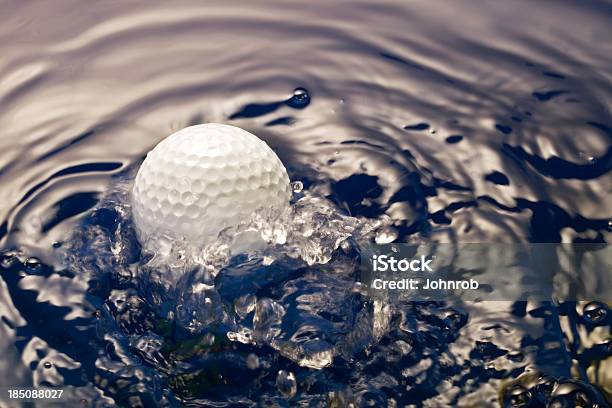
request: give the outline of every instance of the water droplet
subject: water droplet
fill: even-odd
[[[292,372],[288,371],[280,370],[277,375],[276,384],[277,388],[282,395],[286,398],[291,398],[296,395],[297,389],[297,385],[296,381],[295,376]]]
[[[304,187],[302,182],[300,181],[295,181],[291,183],[291,185],[292,191],[295,193],[300,193],[303,189]]]
[[[31,257],[27,259],[25,263],[26,267],[30,269],[36,269],[40,268],[41,264],[41,262],[38,258],[34,257]]]
[[[281,331],[280,327],[285,311],[282,305],[270,299],[265,298],[263,299],[259,299],[255,307],[255,313],[253,317],[253,337],[259,341],[269,341],[279,335]]]
[[[240,297],[234,301],[234,307],[236,314],[242,319],[254,309],[258,298],[254,295],[248,294]]]
[[[228,331],[227,333],[227,337],[230,341],[235,342],[239,342],[245,344],[249,344],[253,343],[251,331],[245,328],[241,328],[238,332]]]
[[[518,408],[527,407],[530,403],[532,397],[530,392],[524,387],[520,385],[514,385],[505,390],[503,399],[504,407],[511,408]]]
[[[17,257],[14,253],[10,252],[6,252],[1,255],[0,260],[0,266],[7,269],[13,266],[18,262],[18,258]]]
[[[51,363],[47,361],[47,363],[46,361],[43,365],[45,369],[49,369],[52,368],[53,364],[52,366],[52,363]]]
[[[592,324],[601,324],[606,322],[609,313],[608,306],[604,303],[594,301],[596,302],[590,302],[584,306],[583,311],[583,319]]]
[[[294,91],[292,96],[286,102],[287,105],[293,108],[298,109],[302,109],[310,104],[310,96],[305,88],[299,87],[294,90]]]
[[[450,331],[455,332],[459,332],[460,328],[466,325],[468,320],[468,315],[454,311],[450,311],[444,316],[443,321]]]
[[[322,341],[320,342],[314,341],[304,347],[306,350],[301,354],[296,362],[299,366],[320,369],[321,369],[330,365],[333,361],[333,351],[331,346],[329,343]]]
[[[597,402],[598,398],[592,391],[581,383],[575,380],[566,380],[559,383],[552,394],[552,399],[547,407],[561,408],[572,407],[584,407],[593,408],[599,406]]]
[[[345,240],[341,242],[340,246],[343,251],[347,252],[351,249],[351,245],[349,241],[347,240]]]
[[[378,244],[387,244],[395,241],[398,237],[397,231],[391,227],[387,227],[382,229],[378,231],[375,238],[375,242]]]
[[[145,334],[141,336],[134,336],[129,339],[130,347],[134,348],[140,351],[145,355],[152,356],[162,348],[163,344],[163,339],[159,336],[152,334]]]
[[[366,290],[366,289],[365,285],[361,282],[355,282],[352,287],[352,292],[354,293],[358,293],[365,294]]]

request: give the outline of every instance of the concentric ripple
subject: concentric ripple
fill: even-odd
[[[569,303],[488,302],[464,304],[424,303],[385,304],[366,299],[355,272],[360,240],[386,242],[609,242],[612,230],[610,198],[612,158],[610,6],[604,2],[401,2],[397,1],[321,2],[163,3],[82,4],[69,0],[27,3],[9,0],[1,3],[0,50],[0,190],[4,202],[0,209],[0,386],[63,386],[66,390],[64,406],[425,406],[605,406],[611,399],[609,305],[595,302]],[[198,268],[187,262],[179,248],[170,262],[138,247],[126,193],[145,154],[162,139],[185,126],[210,122],[227,123],[251,130],[275,149],[296,185],[290,220],[267,233],[276,250],[250,258],[228,259],[223,247],[234,231],[226,231]]]

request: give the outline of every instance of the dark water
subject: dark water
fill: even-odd
[[[0,386],[63,386],[67,397],[58,406],[490,406],[605,406],[612,393],[610,314],[606,304],[481,302],[465,304],[413,303],[390,305],[368,300],[358,289],[356,238],[384,242],[609,242],[611,234],[612,100],[612,5],[599,1],[477,2],[246,2],[240,4],[185,2],[24,2],[0,1],[0,119],[1,259],[0,292]],[[185,265],[164,263],[142,253],[134,237],[126,196],[133,171],[149,149],[169,134],[185,126],[205,122],[226,122],[252,131],[276,149],[292,179],[303,183],[304,191],[296,192],[295,215],[287,245],[302,261],[233,260],[225,270],[203,268],[173,281],[168,273]]]

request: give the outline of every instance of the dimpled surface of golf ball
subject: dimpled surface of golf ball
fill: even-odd
[[[256,211],[276,212],[288,205],[291,192],[289,179],[285,168],[279,158],[266,143],[247,131],[230,125],[210,123],[188,127],[176,132],[162,141],[147,155],[136,176],[132,193],[133,216],[138,237],[142,244],[152,237],[184,238],[193,245],[199,246],[212,242],[224,228],[237,225],[252,218]]]

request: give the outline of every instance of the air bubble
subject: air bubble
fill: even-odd
[[[30,269],[37,269],[41,267],[41,262],[38,258],[32,257],[31,257],[27,259],[25,263],[25,266]]]
[[[15,253],[11,252],[5,252],[7,253],[3,253],[0,257],[0,266],[7,269],[13,266],[19,262],[18,258]]]
[[[282,395],[286,398],[291,398],[296,395],[297,389],[297,385],[296,381],[295,376],[292,372],[288,371],[280,370],[277,375],[276,384],[277,388]]]
[[[299,87],[294,90],[292,97],[287,100],[286,103],[289,106],[296,109],[302,109],[309,105],[310,101],[310,96],[305,88]]]
[[[361,282],[354,282],[351,289],[353,293],[366,294],[367,292],[367,287]]]
[[[600,324],[604,323],[607,319],[609,310],[607,305],[601,302],[595,302],[590,302],[584,306],[583,311],[583,319],[589,323],[594,324]]]
[[[520,385],[513,385],[506,390],[504,394],[503,406],[507,408],[521,408],[529,406],[532,398],[531,393],[524,387]]]
[[[303,189],[304,187],[302,182],[300,181],[295,181],[291,183],[291,185],[292,191],[295,193],[300,193]]]

